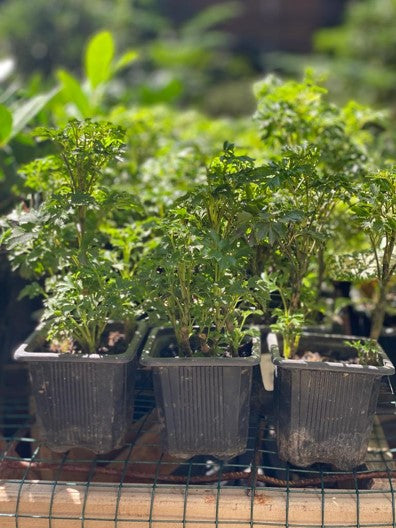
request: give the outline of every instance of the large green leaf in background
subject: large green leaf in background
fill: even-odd
[[[109,31],[102,31],[93,37],[90,41],[87,48],[85,56],[85,74],[88,79],[92,89],[94,89],[101,83],[106,81],[110,78],[112,71],[112,62],[114,57],[115,49],[114,39]]]
[[[128,66],[138,58],[138,52],[135,50],[131,49],[131,50],[126,51],[122,56],[117,59],[114,66],[114,71],[118,71]]]
[[[12,114],[5,105],[0,104],[0,147],[6,143],[11,134],[13,122]]]
[[[23,130],[24,127],[28,124],[30,120],[38,114],[44,107],[56,94],[59,90],[59,87],[56,87],[46,93],[38,95],[22,103],[18,102],[18,105],[13,112],[13,124],[10,139]]]
[[[57,70],[57,76],[62,85],[62,92],[66,97],[68,101],[74,103],[78,109],[81,114],[82,118],[91,117],[91,107],[89,99],[85,93],[79,81],[71,74],[65,70]]]

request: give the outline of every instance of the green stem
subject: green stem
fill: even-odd
[[[385,316],[386,306],[386,285],[381,283],[379,286],[379,295],[378,300],[375,305],[372,317],[372,322],[370,332],[370,338],[377,340],[380,336],[383,326]]]

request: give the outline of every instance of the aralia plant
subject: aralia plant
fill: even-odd
[[[143,258],[140,272],[141,280],[145,283],[146,310],[156,322],[170,323],[174,330],[178,346],[178,355],[186,357],[197,356],[240,356],[249,336],[256,334],[254,329],[246,327],[247,318],[253,313],[261,313],[254,305],[254,299],[246,271],[249,260],[250,248],[239,232],[244,229],[244,219],[234,195],[239,192],[241,182],[253,168],[251,158],[235,155],[233,146],[226,142],[223,154],[212,162],[207,171],[207,183],[199,190],[187,194],[177,202],[175,206],[158,224],[158,245]]]
[[[3,230],[2,238],[14,269],[20,269],[24,275],[33,281],[23,290],[22,295],[42,295],[45,304],[42,317],[48,340],[59,345],[59,351],[77,350],[90,354],[97,351],[106,324],[111,320],[124,321],[134,319],[134,305],[130,298],[131,282],[122,276],[103,248],[108,244],[108,235],[100,228],[116,209],[133,203],[132,198],[113,191],[104,170],[122,155],[124,144],[124,131],[119,127],[103,122],[73,120],[62,129],[41,129],[37,131],[39,139],[49,141],[53,153],[44,158],[35,160],[21,170],[31,198],[28,203],[24,202],[2,221]]]

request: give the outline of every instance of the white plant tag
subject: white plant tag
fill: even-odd
[[[263,383],[265,390],[270,391],[274,391],[274,378],[275,366],[272,362],[271,358],[271,354],[265,353],[261,355],[260,367]]]

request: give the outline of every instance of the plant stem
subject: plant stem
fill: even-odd
[[[372,315],[372,323],[370,333],[370,338],[377,340],[380,336],[383,326],[386,309],[386,297],[388,288],[393,272],[391,264],[396,242],[396,233],[392,232],[391,234],[386,236],[386,240],[382,264],[382,269],[380,269],[378,280],[379,295]]]
[[[179,340],[179,347],[181,352],[184,357],[190,357],[192,356],[192,352],[189,340],[190,336],[190,333],[188,328],[184,326],[180,328],[178,342]]]
[[[317,290],[317,294],[316,292],[317,301],[319,301],[321,297],[321,293],[325,272],[324,247],[322,246],[321,246],[320,247],[318,253],[318,269]]]
[[[374,308],[372,316],[372,321],[370,333],[370,338],[377,340],[380,336],[383,326],[385,316],[386,306],[386,287],[382,282],[379,286],[379,296]]]

